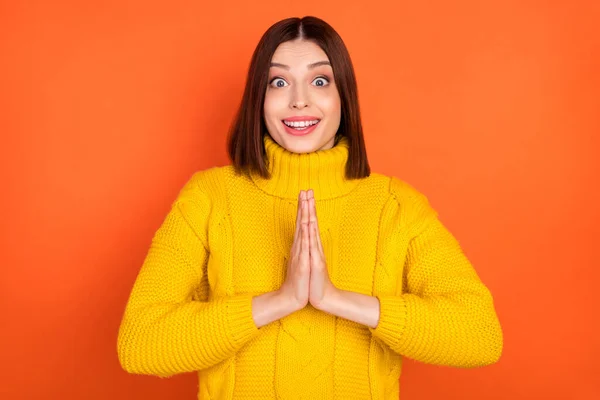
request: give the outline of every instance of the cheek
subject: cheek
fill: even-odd
[[[320,107],[325,113],[331,117],[335,117],[340,115],[341,111],[341,103],[339,97],[336,95],[326,97],[322,98],[320,102]]]
[[[264,106],[264,112],[266,117],[268,117],[272,114],[273,110],[273,103],[271,97],[267,95],[266,97],[265,95]]]
[[[266,94],[264,102],[264,113],[267,118],[272,117],[277,117],[281,112],[281,108],[286,106],[280,97],[272,94]]]

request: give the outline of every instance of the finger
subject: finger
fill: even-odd
[[[318,227],[318,220],[316,210],[316,200],[314,196],[314,193],[311,188],[307,193],[307,194],[309,201],[309,208],[311,215],[311,221],[316,222],[317,224],[317,229]]]
[[[316,221],[315,224],[315,233],[317,245],[317,247],[321,254],[324,255],[323,247],[322,244],[320,236],[320,232],[318,224],[318,221]]]
[[[324,258],[324,252],[320,237],[320,236],[321,235],[317,234],[317,240],[318,248],[320,252],[323,256]],[[317,232],[318,234],[318,226],[317,228]]]
[[[300,236],[299,231],[300,233],[300,225],[299,225],[301,217],[301,204],[300,193],[298,194],[297,203],[297,213],[296,218],[294,235],[293,242],[294,243],[296,242],[298,237]]]
[[[303,204],[302,215],[301,219],[302,223],[307,223],[309,220],[309,215],[308,206],[306,198],[306,193],[304,190],[302,193],[302,202]]]
[[[309,219],[311,223],[315,221],[316,217],[314,207],[314,194],[311,188],[307,192],[307,196],[309,215]]]
[[[301,212],[300,231],[300,235],[297,243],[296,244],[296,254],[303,252],[303,242],[304,240],[308,242],[308,236],[309,236],[308,232],[304,232],[302,230],[308,231],[307,220],[306,216],[308,213],[308,205],[306,200],[302,198],[301,203]],[[306,233],[307,238],[305,239],[303,238]]]
[[[302,201],[301,196],[303,191],[300,191],[298,195],[297,214],[296,224],[295,228],[294,239],[294,243],[295,243],[300,240],[301,234],[301,224],[300,226],[302,219]]]
[[[306,265],[309,261],[310,252],[309,247],[309,240],[308,224],[306,223],[302,223],[302,238],[300,258],[301,265]]]
[[[311,259],[315,260],[317,255],[318,248],[317,245],[317,241],[316,236],[317,238],[318,233],[316,230],[316,226],[314,222],[310,222],[310,247]]]
[[[318,219],[316,215],[316,205],[314,197],[312,197],[309,202],[309,209],[311,213],[311,222],[315,225],[316,241],[317,247],[322,253],[322,248],[319,231],[320,233],[320,231],[318,223]]]
[[[320,232],[316,210],[316,201],[314,197],[314,192],[311,188],[307,191],[307,195],[309,199],[309,211],[311,216],[310,220],[315,224],[315,234],[314,234],[316,243],[316,247],[323,255],[323,249],[321,241],[319,232]]]
[[[313,265],[318,265],[324,258],[322,249],[319,243],[320,243],[318,226],[314,222],[313,224],[312,233],[312,237],[311,258]]]

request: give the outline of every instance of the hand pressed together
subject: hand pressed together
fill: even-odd
[[[313,307],[318,308],[328,296],[332,294],[336,289],[329,277],[328,271],[323,248],[320,236],[314,196],[312,189],[307,192],[308,211],[309,215],[309,243],[310,265],[310,276],[309,301]]]
[[[313,189],[299,192],[296,228],[290,258],[287,268],[285,280],[280,290],[296,304],[295,308],[300,309],[309,303],[318,310],[327,298],[335,293],[336,289],[329,277],[323,248],[320,237]]]

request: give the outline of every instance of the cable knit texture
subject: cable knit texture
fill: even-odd
[[[231,165],[196,171],[180,190],[162,224],[155,233],[128,300],[118,334],[118,358],[126,372],[164,377],[195,371],[199,376],[198,399],[398,399],[403,356],[425,363],[466,368],[495,364],[502,352],[503,336],[490,292],[480,279],[459,245],[421,192],[398,178],[375,173],[358,181],[344,179],[349,147],[348,139],[343,137],[333,148],[306,154],[293,154],[276,143],[267,133],[263,140],[271,179],[265,179],[254,173],[237,175]],[[258,329],[252,317],[252,297],[279,289],[284,280],[295,228],[299,191],[313,188],[321,237],[330,278],[337,288],[379,298],[380,316],[376,329],[314,309],[311,305]]]

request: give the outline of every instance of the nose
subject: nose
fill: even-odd
[[[297,109],[304,108],[306,105],[306,103],[301,101],[298,101],[293,103],[293,108],[299,108]]]
[[[299,109],[303,108],[307,106],[307,96],[300,84],[298,87],[297,85],[294,91],[293,90],[293,95],[291,103],[291,107],[294,108]]]

